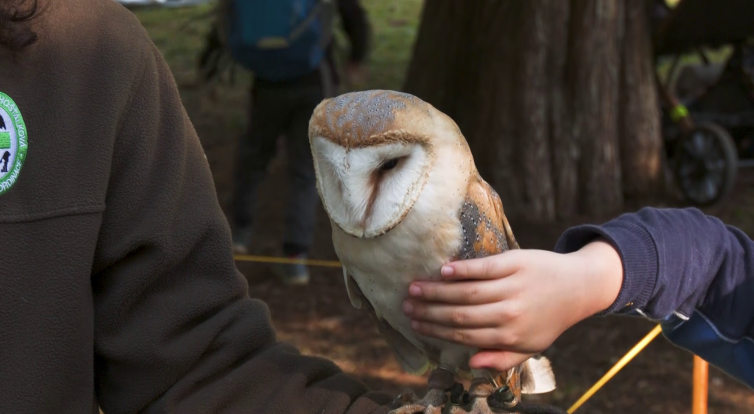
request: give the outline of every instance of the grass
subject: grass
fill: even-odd
[[[196,60],[203,43],[203,37],[210,25],[210,18],[204,16],[212,11],[213,3],[200,6],[188,8],[160,8],[138,9],[135,13],[170,66],[176,79],[179,84],[189,79],[193,79],[196,66]]]
[[[401,89],[413,49],[413,45],[419,22],[422,0],[414,0],[388,1],[382,0],[367,0],[362,2],[368,13],[373,31],[373,44],[369,64],[371,78],[368,87],[376,89]]]

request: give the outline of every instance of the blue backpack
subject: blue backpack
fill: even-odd
[[[227,42],[231,56],[239,64],[254,73],[256,77],[270,81],[279,81],[292,79],[311,72],[319,66],[332,35],[333,0],[230,0],[228,14],[225,19]]]

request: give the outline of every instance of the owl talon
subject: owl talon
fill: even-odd
[[[453,374],[450,370],[443,368],[438,368],[433,370],[428,379],[428,392],[420,401],[412,391],[408,390],[403,392],[394,400],[392,408],[396,408],[388,414],[440,414],[442,409],[448,400],[447,391],[458,391]],[[460,391],[464,391],[462,384],[456,384],[460,386]]]
[[[469,395],[466,391],[461,383],[454,383],[450,390],[450,400],[452,404],[459,405],[465,405],[470,402]]]
[[[406,389],[399,394],[393,401],[390,408],[398,408],[407,405],[416,403],[420,400],[413,391],[409,389]]]
[[[456,395],[463,395],[463,401],[452,407],[447,410],[447,414],[494,414],[499,413],[488,405],[487,398],[495,392],[492,382],[484,378],[477,378],[473,380],[468,392],[459,393],[456,389]]]

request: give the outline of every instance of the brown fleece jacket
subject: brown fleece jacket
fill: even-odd
[[[277,342],[265,303],[248,298],[246,281],[235,268],[228,225],[218,205],[209,166],[167,65],[133,14],[111,0],[44,1],[42,13],[33,23],[41,39],[15,59],[0,54],[0,90],[16,102],[28,131],[28,151],[14,185],[0,196],[0,413],[96,413],[98,403],[106,413],[385,413],[388,396],[369,392],[365,386],[343,374],[331,361],[300,355],[294,347]],[[5,116],[9,129],[15,124]]]

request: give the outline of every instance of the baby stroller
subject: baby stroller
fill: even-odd
[[[675,9],[667,8],[665,13],[654,14],[653,41],[656,62],[670,60],[670,68],[664,83],[658,73],[657,84],[663,113],[662,132],[667,155],[678,186],[689,203],[700,206],[712,205],[726,196],[733,187],[739,167],[754,165],[754,42],[754,0],[681,0]],[[724,47],[731,49],[731,53],[724,63],[711,63],[706,50]],[[691,54],[698,55],[702,63],[679,65],[683,57]]]

